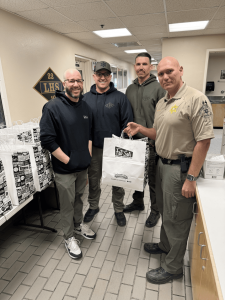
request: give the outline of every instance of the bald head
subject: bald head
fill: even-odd
[[[68,76],[78,75],[79,77],[79,74],[81,78],[81,75],[79,71],[75,69],[71,69],[73,68],[66,70],[63,75],[63,79],[64,81],[68,79]]]
[[[165,89],[168,93],[171,99],[175,94],[176,94],[183,84],[182,78],[183,74],[183,68],[175,58],[171,57],[167,57],[163,58],[158,65],[157,69],[159,82],[163,89]]]

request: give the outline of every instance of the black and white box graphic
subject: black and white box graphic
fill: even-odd
[[[26,143],[32,143],[32,135],[31,130],[26,130],[28,131],[25,131],[21,133],[20,132],[17,136],[18,140]]]
[[[0,158],[0,217],[2,217],[5,213],[13,208],[11,200],[8,193],[7,184],[5,174],[4,167]]]
[[[133,156],[133,152],[129,150],[124,149],[119,147],[115,147],[115,156],[117,157],[128,158],[132,158]]]
[[[32,195],[35,193],[35,190],[33,177],[31,165],[29,152],[14,152],[12,156],[13,169],[18,200],[20,204],[26,200]]]

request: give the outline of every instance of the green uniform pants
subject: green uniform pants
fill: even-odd
[[[162,263],[162,267],[168,272],[172,274],[180,274],[183,270],[183,260],[185,253],[188,238],[193,215],[192,211],[193,209],[193,204],[196,200],[195,197],[191,198],[185,198],[181,193],[182,187],[187,175],[186,173],[181,173],[180,165],[170,165],[162,163],[161,159],[159,159],[156,172],[156,198],[159,211],[162,216],[162,222],[159,246],[162,250],[169,253],[165,257],[165,259]]]
[[[148,178],[149,190],[150,194],[151,212],[158,214],[159,211],[156,202],[156,198],[155,185],[156,177],[155,179],[156,173],[155,154],[155,147],[150,144],[149,147],[150,147],[149,152],[149,163]],[[144,199],[143,201],[144,196],[144,192],[136,191],[135,191],[133,195],[133,203],[137,204],[135,205],[140,205],[144,204]]]
[[[67,239],[73,236],[74,227],[78,227],[83,220],[83,202],[81,198],[83,194],[86,185],[87,177],[87,168],[85,171],[68,174],[61,174],[55,173],[55,180],[57,188],[59,195],[60,206],[60,210],[62,229],[64,233],[64,238]]]
[[[103,149],[98,148],[93,146],[92,149],[92,158],[91,163],[88,169],[89,188],[89,192],[88,201],[90,205],[90,209],[97,209],[99,205],[100,194],[101,194],[100,182],[102,175],[102,165]],[[124,207],[123,201],[125,193],[123,188],[113,186],[112,189],[112,200],[115,212],[118,213],[118,212],[122,212]]]

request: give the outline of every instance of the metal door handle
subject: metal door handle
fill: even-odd
[[[198,237],[198,241],[197,242],[199,246],[202,246],[202,244],[199,244],[200,236],[202,233],[203,235],[203,232],[199,232]]]
[[[202,258],[202,251],[203,247],[206,247],[206,245],[201,245],[200,256],[201,259],[203,260],[207,260],[207,258]]]
[[[194,201],[193,206],[192,212],[194,215],[198,213],[195,212],[195,209],[197,202],[195,202]]]

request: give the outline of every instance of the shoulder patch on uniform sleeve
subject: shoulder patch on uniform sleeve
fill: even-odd
[[[205,100],[206,101],[202,101],[202,105],[197,115],[205,118],[210,117],[212,114],[212,112],[208,105],[207,101]]]

